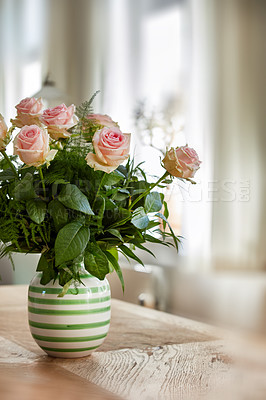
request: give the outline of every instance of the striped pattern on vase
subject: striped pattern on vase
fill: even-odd
[[[57,282],[44,285],[40,284],[41,273],[37,273],[31,281],[28,292],[28,314],[30,330],[33,337],[37,343],[47,354],[55,357],[70,358],[84,357],[90,354],[102,344],[108,332],[110,324],[111,308],[111,298],[110,287],[106,278],[102,282],[85,271],[82,271],[81,279],[84,284],[77,287],[71,285],[64,297],[58,297],[58,294],[62,291],[62,287]]]

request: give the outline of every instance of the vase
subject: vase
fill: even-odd
[[[70,285],[66,293],[63,297],[57,297],[62,291],[62,286],[59,285],[58,280],[52,281],[46,285],[40,284],[41,273],[36,273],[30,283],[28,291],[28,315],[30,331],[37,344],[50,356],[64,358],[77,358],[89,355],[102,344],[108,332],[110,324],[111,308],[111,298],[110,287],[107,279],[100,280],[90,274],[86,270],[82,270],[80,277],[83,283],[78,285]]]

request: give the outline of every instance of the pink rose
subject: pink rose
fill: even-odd
[[[67,131],[78,122],[75,116],[74,117],[75,107],[73,104],[67,108],[65,104],[60,105],[53,108],[49,108],[44,111],[41,119],[44,124],[48,126],[48,133],[54,140],[58,140],[60,138],[67,138],[71,136],[71,133]]]
[[[88,114],[87,117],[87,119],[92,120],[95,124],[100,125],[104,127],[113,128],[119,128],[118,124],[112,120],[110,116],[101,114]]]
[[[0,151],[3,150],[5,150],[6,145],[7,135],[8,129],[4,119],[2,115],[0,113]]]
[[[96,170],[101,170],[105,172],[109,173],[116,169],[123,161],[127,159],[129,155],[130,143],[130,134],[123,134],[118,128],[114,129],[104,128],[103,129],[96,131],[92,139],[94,148],[96,154],[90,153],[87,155],[86,160],[89,166],[90,166]]]
[[[42,99],[40,98],[37,99],[33,97],[31,98],[26,98],[22,100],[21,101],[16,107],[18,113],[31,114],[33,115],[40,114],[42,110],[43,106]]]
[[[21,101],[16,107],[17,111],[17,115],[15,119],[11,120],[14,125],[18,127],[21,127],[25,125],[38,124],[39,126],[40,122],[40,117],[43,106],[42,99],[40,98],[37,99],[33,97],[29,98],[26,98]]]
[[[194,149],[187,146],[183,146],[175,148],[177,149],[172,148],[168,150],[162,162],[163,162],[165,169],[173,176],[182,178],[186,179],[193,178],[197,170],[199,169],[201,161],[199,161],[199,157]]]
[[[36,125],[29,126],[24,126],[17,135],[14,140],[14,154],[17,154],[24,163],[28,165],[38,166],[43,164],[45,162],[49,152],[49,136],[46,130],[42,129]]]

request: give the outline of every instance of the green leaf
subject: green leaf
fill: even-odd
[[[163,213],[166,219],[167,220],[169,216],[169,212],[167,202],[165,201],[163,202],[164,206],[164,213]],[[167,221],[163,220],[163,227],[165,231],[166,226],[166,222]]]
[[[64,207],[62,203],[55,199],[56,200],[52,200],[48,205],[48,211],[51,216],[53,219],[56,230],[58,231],[67,223],[68,219],[68,212],[66,208]]]
[[[112,210],[116,208],[117,207],[115,203],[115,202],[108,198],[106,198],[105,201],[105,209],[108,210]]]
[[[40,282],[42,285],[46,285],[47,284],[53,279],[55,279],[55,272],[53,268],[53,264],[52,260],[47,261],[47,254],[43,253],[41,256],[38,263],[37,270],[38,272],[42,272],[42,276]]]
[[[43,201],[39,199],[30,199],[32,200],[28,200],[26,204],[26,209],[30,218],[36,223],[39,224],[44,221],[44,220],[46,213],[46,203]]]
[[[3,181],[16,179],[16,175],[12,169],[10,168],[6,169],[5,170],[0,172],[0,181]]]
[[[106,225],[108,225],[108,222],[112,224],[108,227],[111,228],[116,228],[123,225],[129,221],[130,221],[132,216],[131,212],[127,209],[121,208],[117,208],[107,214],[109,215],[105,217],[108,217],[109,221],[106,222]]]
[[[126,167],[122,165],[121,165],[117,168],[116,172],[119,172],[123,174],[125,179],[126,178],[128,177],[128,172]]]
[[[80,190],[76,185],[70,184],[66,184],[62,189],[58,197],[58,200],[65,206],[71,209],[73,209],[84,213],[90,215],[94,215],[87,198]]]
[[[109,174],[105,174],[103,181],[103,186],[110,186],[114,185],[123,179],[125,179],[125,177],[122,173],[117,170],[116,170]]]
[[[22,180],[16,184],[16,185],[13,192],[14,198],[17,200],[28,200],[36,197],[36,195],[33,186],[33,175],[30,173],[26,173],[26,174]]]
[[[157,212],[161,210],[162,206],[161,197],[159,193],[157,192],[152,192],[148,194],[145,199],[145,203],[144,205],[146,213],[153,212]]]
[[[81,222],[76,221],[68,224],[63,227],[59,232],[56,238],[55,243],[55,265],[57,266],[65,262],[70,261],[77,257],[83,252],[87,245],[90,237],[90,231],[88,227],[84,227]]]
[[[107,258],[105,254],[101,249],[96,243],[90,242],[87,246],[84,256],[84,262],[86,270],[94,276],[95,276],[102,281],[109,272],[109,263]]]
[[[124,242],[124,241],[120,233],[117,229],[108,229],[107,232],[108,232],[112,235],[116,237],[123,242]]]
[[[150,221],[148,226],[147,227],[148,230],[152,229],[157,226],[160,225],[160,221],[156,220],[158,221]]]
[[[161,240],[155,237],[148,234],[145,234],[145,241],[148,241],[154,243],[161,244],[162,242]]]
[[[171,235],[174,241],[175,245],[175,246],[178,252],[178,241],[179,241],[171,227],[171,226],[166,218],[163,214],[159,213],[158,213],[155,215],[159,217],[164,221],[165,221],[169,228],[171,233]]]
[[[73,279],[72,279],[66,283],[63,287],[62,291],[59,293],[57,297],[64,297],[68,290],[70,286],[73,282]]]
[[[105,198],[101,196],[99,196],[96,201],[95,208],[93,209],[98,211],[95,211],[95,217],[97,220],[97,225],[98,229],[100,229],[102,225],[102,220],[104,215],[105,207]]]
[[[119,256],[118,255],[118,251],[116,247],[111,247],[113,248],[108,249],[109,254],[110,253],[114,256],[117,261],[118,261]]]
[[[145,229],[149,224],[149,219],[145,212],[144,208],[142,207],[138,207],[135,211],[134,209],[133,215],[131,221],[133,225],[139,229]]]
[[[73,277],[73,274],[69,267],[68,269],[68,267],[67,264],[61,264],[59,268],[59,284],[64,287],[68,282],[70,282]]]
[[[0,161],[0,169],[2,170],[9,169],[10,167],[10,165],[8,161],[4,158],[3,157]],[[11,162],[16,162],[18,157],[19,156],[9,155],[8,157]]]
[[[134,196],[144,192],[149,188],[150,184],[148,182],[144,181],[138,181],[136,182],[131,182],[131,186],[133,187],[132,196]]]
[[[132,243],[137,247],[142,250],[147,252],[155,258],[156,258],[156,257],[153,252],[148,249],[138,242],[134,241]]]
[[[118,188],[117,192],[113,197],[114,200],[119,202],[124,200],[130,196],[130,194],[128,190],[126,189],[120,189]]]
[[[119,247],[122,252],[127,256],[133,259],[139,263],[144,266],[143,262],[126,246],[124,245],[120,245]]]
[[[110,263],[111,263],[115,270],[121,283],[123,292],[124,292],[124,281],[121,269],[119,264],[115,256],[109,251],[104,251],[104,252]]]

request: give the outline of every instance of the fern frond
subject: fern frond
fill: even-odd
[[[24,218],[22,218],[20,222],[20,224],[24,237],[25,240],[28,247],[30,247],[29,240],[30,233],[28,229],[28,225],[29,225],[26,219]]]
[[[96,91],[90,99],[89,101],[84,101],[81,105],[77,107],[76,112],[77,117],[81,120],[86,118],[87,115],[92,113],[93,111],[92,106],[91,106],[95,98],[100,91]]]

